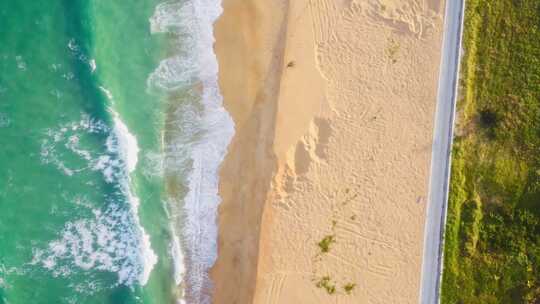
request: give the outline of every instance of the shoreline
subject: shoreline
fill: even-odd
[[[285,47],[284,34],[286,25],[278,20],[284,20],[286,13],[283,9],[287,2],[280,0],[271,9],[261,0],[249,1],[233,0],[223,2],[224,12],[216,24],[214,33],[216,38],[215,51],[220,65],[219,72],[219,80],[225,108],[233,118],[236,128],[236,132],[228,148],[228,152],[225,159],[221,165],[219,193],[222,199],[219,209],[218,258],[210,274],[214,285],[213,303],[252,303],[254,295],[257,275],[261,221],[272,179],[277,167],[276,159],[273,153],[273,139],[277,109],[276,101],[278,97],[283,51]],[[234,277],[234,283],[227,279]]]
[[[226,153],[228,144],[234,133],[234,125],[230,116],[223,107],[218,82],[218,62],[213,50],[213,25],[221,13],[221,0],[204,0],[192,2],[163,2],[157,5],[150,20],[150,33],[166,33],[170,47],[168,56],[162,59],[147,79],[147,86],[152,90],[166,94],[168,100],[163,137],[164,145],[164,160],[168,209],[171,221],[170,226],[173,234],[169,248],[172,260],[172,274],[175,286],[174,295],[180,303],[192,302],[207,303],[211,301],[211,282],[207,274],[217,258],[217,230],[215,225],[220,198],[218,194],[218,177],[220,164]]]
[[[219,64],[219,81],[225,107],[235,121],[236,131],[220,170],[220,190],[218,258],[210,273],[214,286],[213,303],[241,303],[294,302],[325,303],[329,301],[386,303],[390,302],[413,303],[419,291],[425,216],[442,34],[443,0],[419,1],[373,0],[368,4],[345,0],[331,2],[324,0],[290,2],[281,0],[270,5],[262,0],[223,0],[224,12],[215,25],[215,50]]]

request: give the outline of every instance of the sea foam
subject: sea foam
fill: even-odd
[[[165,59],[148,78],[148,85],[151,90],[159,90],[169,94],[172,99],[179,93],[189,96],[176,104],[176,110],[170,114],[174,126],[168,126],[171,135],[166,145],[165,173],[178,177],[188,190],[183,200],[181,216],[172,218],[183,222],[174,224],[180,227],[179,239],[184,253],[186,272],[184,280],[187,287],[186,294],[191,303],[205,304],[211,302],[209,291],[212,286],[208,273],[217,258],[217,227],[216,222],[217,208],[221,200],[218,194],[218,170],[234,132],[234,125],[232,119],[223,107],[218,85],[218,63],[213,50],[213,24],[222,12],[221,0],[194,0],[185,2],[173,1],[165,2],[157,6],[150,20],[150,26],[153,33],[168,33],[177,40],[174,44],[177,48],[175,56]],[[177,254],[176,259],[183,257]]]
[[[172,240],[170,247],[171,249],[171,254],[173,257],[174,265],[174,279],[176,285],[180,285],[184,277],[186,271],[185,267],[183,263],[184,260],[183,251],[181,247],[180,241],[177,235],[173,233]],[[171,227],[171,231],[175,231],[173,227]]]
[[[112,128],[103,122],[83,114],[80,121],[61,125],[54,129],[48,129],[42,143],[41,155],[43,164],[52,164],[69,176],[86,171],[96,171],[101,172],[105,181],[114,185],[117,193],[111,197],[106,197],[105,208],[92,208],[92,204],[79,205],[80,197],[74,200],[75,204],[91,209],[93,217],[80,219],[66,223],[59,239],[50,242],[47,248],[35,250],[32,264],[38,264],[50,270],[56,276],[69,276],[78,269],[86,270],[91,269],[114,272],[118,275],[117,283],[131,286],[136,282],[141,285],[146,285],[152,269],[157,262],[157,258],[151,248],[150,240],[140,223],[138,215],[139,199],[132,191],[130,175],[137,167],[139,148],[135,137],[121,119],[118,113],[110,109],[113,120]],[[87,138],[93,134],[106,135],[105,153],[84,145],[81,139]],[[71,158],[69,154],[79,156],[78,160],[73,163],[68,162]],[[108,97],[112,99],[112,94],[107,89],[101,88]]]
[[[151,248],[150,239],[148,235],[140,223],[138,214],[139,198],[133,194],[129,184],[130,180],[129,176],[137,167],[139,148],[135,136],[129,132],[128,128],[120,118],[119,114],[112,109],[114,124],[114,132],[117,143],[115,145],[113,140],[107,142],[108,149],[112,151],[116,150],[119,156],[123,161],[127,170],[127,178],[121,179],[121,183],[123,190],[126,194],[131,207],[131,211],[139,234],[139,246],[142,269],[139,276],[139,283],[144,286],[148,281],[151,272],[154,266],[157,262],[157,257]]]
[[[7,127],[11,124],[11,121],[7,115],[1,112],[0,113],[0,128],[4,128]]]

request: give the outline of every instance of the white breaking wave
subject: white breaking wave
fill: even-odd
[[[113,114],[115,139],[117,139],[116,145],[113,140],[107,140],[107,147],[111,150],[116,150],[120,158],[124,161],[127,171],[128,178],[121,181],[124,192],[127,194],[128,200],[131,206],[131,211],[140,236],[139,242],[142,270],[139,276],[139,283],[144,286],[148,281],[151,272],[154,266],[157,262],[157,257],[152,250],[149,237],[140,223],[138,213],[139,203],[139,198],[134,195],[129,184],[129,175],[135,170],[138,160],[139,148],[135,136],[129,132],[127,127],[120,118],[117,112],[111,110]]]
[[[157,257],[152,250],[149,237],[145,232],[139,221],[138,213],[139,199],[132,192],[130,185],[130,175],[136,168],[139,150],[136,138],[128,129],[117,113],[112,110],[113,123],[112,129],[102,122],[83,115],[81,121],[62,125],[55,129],[48,129],[41,148],[42,163],[53,164],[67,175],[71,175],[88,170],[101,172],[107,183],[114,183],[119,195],[130,203],[128,207],[112,198],[107,199],[105,210],[92,209],[93,218],[83,218],[66,224],[59,239],[51,242],[47,248],[35,250],[32,264],[38,264],[52,271],[53,275],[70,275],[78,268],[83,270],[92,269],[114,272],[118,274],[118,284],[131,285],[137,281],[141,286],[146,284],[153,267],[157,262]],[[108,135],[105,143],[106,153],[99,152],[80,143],[91,134]],[[75,163],[66,163],[66,159],[71,159],[70,154],[79,156]],[[106,89],[101,88],[108,96],[113,97]],[[92,204],[87,204],[87,209]],[[74,202],[78,204],[79,199]]]
[[[111,111],[113,113],[114,127],[115,139],[117,140],[116,144],[111,136],[107,141],[107,149],[111,151],[116,149],[119,155],[120,159],[124,160],[129,174],[135,170],[138,160],[139,149],[137,141],[134,135],[130,133],[127,127],[124,123],[120,118],[117,112]]]
[[[94,73],[97,67],[96,65],[96,61],[93,59],[92,59],[88,61],[88,63],[90,67],[92,73]]]
[[[51,271],[54,276],[68,276],[76,272],[80,269],[85,270],[89,269],[113,272],[118,274],[118,284],[130,285],[136,282],[141,275],[139,263],[139,241],[136,231],[132,231],[133,220],[129,213],[121,206],[115,203],[111,203],[104,211],[97,209],[92,210],[93,218],[85,218],[66,223],[59,239],[49,242],[47,249],[36,249],[31,264],[38,264]]]
[[[170,244],[171,250],[171,255],[173,256],[174,266],[174,279],[176,285],[180,285],[185,275],[186,271],[185,267],[183,263],[184,260],[183,251],[181,247],[180,241],[177,235],[173,233],[172,239],[171,246]],[[175,231],[173,227],[170,227],[171,231]]]
[[[221,200],[218,194],[218,171],[234,132],[234,124],[230,116],[223,107],[218,84],[218,63],[213,50],[213,24],[222,13],[221,0],[193,0],[184,2],[174,1],[165,2],[157,6],[150,20],[151,32],[156,33],[167,32],[177,37],[177,55],[162,61],[159,66],[148,78],[149,89],[155,89],[174,94],[180,92],[190,96],[178,103],[172,121],[173,126],[168,126],[172,135],[167,142],[165,164],[166,174],[176,176],[187,186],[188,191],[184,199],[182,217],[172,219],[181,219],[182,223],[174,223],[181,227],[180,242],[187,262],[185,279],[187,296],[191,303],[206,304],[211,302],[208,291],[212,285],[207,273],[217,259],[217,229],[216,218],[218,206]],[[179,254],[175,259],[183,258]]]
[[[112,101],[113,99],[112,93],[109,90],[102,86],[99,86],[99,89],[106,95],[108,99]]]

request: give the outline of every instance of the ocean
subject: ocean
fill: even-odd
[[[179,1],[71,0],[34,1],[4,0],[0,2],[0,304],[84,303],[209,303],[212,284],[206,273],[216,260],[217,246],[218,169],[234,131],[233,121],[223,107],[217,81],[218,64],[213,51],[213,24],[222,12],[220,0],[183,0]]]

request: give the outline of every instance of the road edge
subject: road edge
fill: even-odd
[[[444,238],[447,214],[452,156],[452,149],[459,84],[461,60],[463,51],[462,46],[466,0],[447,0],[445,10],[443,44],[440,68],[437,100],[432,148],[431,171],[429,184],[428,205],[426,209],[426,220],[424,230],[424,240],[422,266],[419,300],[419,304],[440,304],[440,293],[444,260]],[[457,21],[457,31],[450,32],[451,23]],[[448,67],[448,61],[453,61],[455,71]],[[445,160],[444,164],[436,162],[439,158]],[[451,14],[457,12],[457,20],[451,20],[456,18]],[[439,139],[443,136],[447,137],[443,142]],[[446,92],[450,83],[451,92]],[[441,183],[437,183],[437,179],[443,179]],[[449,99],[446,93],[451,93]],[[451,105],[444,105],[449,101]],[[452,45],[452,39],[456,40]],[[443,110],[449,110],[445,114]]]

